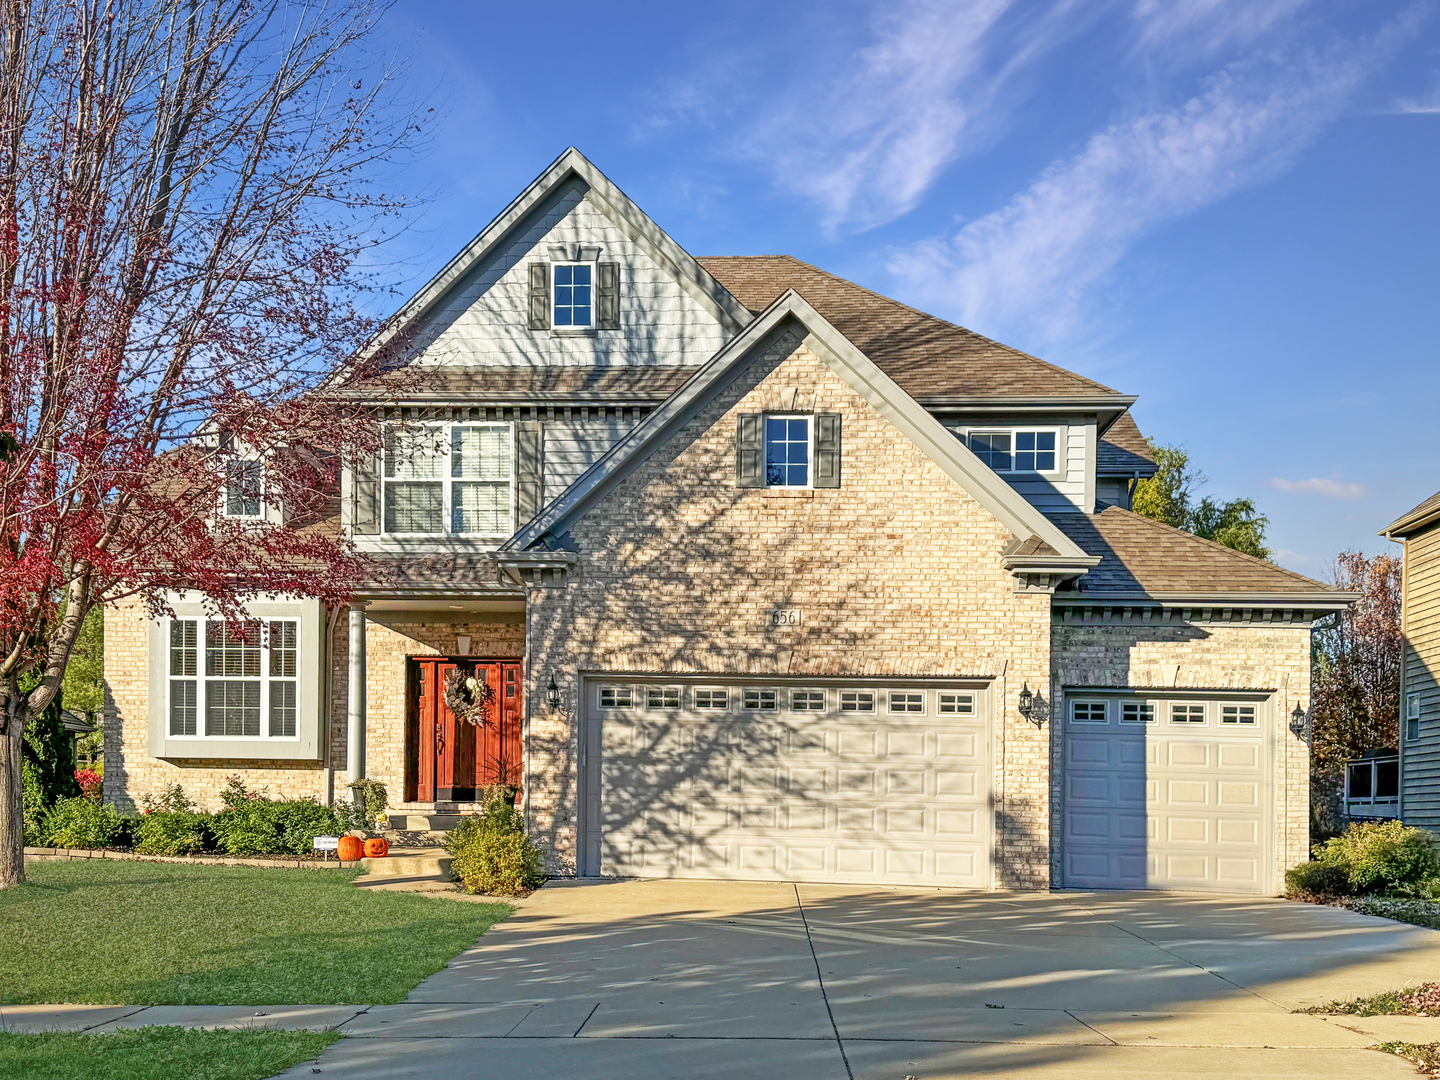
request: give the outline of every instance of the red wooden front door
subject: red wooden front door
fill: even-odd
[[[406,799],[419,802],[474,801],[480,788],[500,782],[521,786],[519,662],[426,657],[409,660],[409,704],[406,727]],[[486,724],[478,725],[457,721],[443,700],[446,676],[458,668],[485,679],[495,696]]]

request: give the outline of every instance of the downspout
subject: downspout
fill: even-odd
[[[340,609],[336,607],[327,611],[324,622],[325,634],[322,649],[321,676],[322,680],[320,713],[322,720],[320,747],[322,766],[322,803],[328,807],[334,802],[334,769],[330,754],[331,728],[333,723],[334,677],[333,665],[334,651],[334,634]]]

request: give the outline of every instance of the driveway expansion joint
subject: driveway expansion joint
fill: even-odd
[[[834,1035],[835,1041],[849,1080],[854,1080],[854,1074],[844,1047],[824,983],[824,979],[805,909],[799,893],[798,884],[792,883],[797,909],[801,917],[816,973],[818,983]]]

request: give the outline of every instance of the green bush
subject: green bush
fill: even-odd
[[[183,810],[149,812],[142,816],[135,830],[135,850],[143,854],[177,856],[197,854],[210,848],[210,815]]]
[[[271,804],[280,838],[280,850],[286,853],[301,855],[313,852],[314,838],[318,835],[338,835],[343,831],[340,820],[332,809],[309,799],[286,802],[278,802]]]
[[[452,871],[469,892],[496,895],[521,895],[535,888],[544,880],[542,854],[525,833],[522,814],[505,799],[505,792],[495,789],[486,792],[481,812],[468,818],[448,834],[445,845],[452,858]]]
[[[123,820],[113,806],[79,797],[60,799],[45,813],[41,826],[41,834],[44,843],[50,846],[72,848],[93,849],[115,846],[123,828]]]
[[[1411,888],[1440,872],[1440,865],[1432,838],[1425,830],[1405,826],[1400,820],[1379,822],[1355,822],[1340,836],[1327,841],[1316,849],[1316,859],[1323,864],[1341,869],[1347,874],[1350,891],[1359,894],[1396,891]]]
[[[219,850],[236,857],[284,854],[305,855],[312,850],[315,835],[337,835],[344,830],[334,811],[312,800],[274,801],[253,795],[214,815],[211,825]]]
[[[43,841],[43,831],[42,824],[45,810],[44,795],[37,772],[29,761],[25,759],[22,763],[23,806],[23,821],[24,845],[29,846],[41,846]]]
[[[1344,868],[1312,860],[1285,872],[1285,891],[1288,898],[1300,900],[1337,898],[1350,892],[1349,877]]]

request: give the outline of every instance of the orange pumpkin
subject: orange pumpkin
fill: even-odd
[[[388,840],[382,837],[366,839],[363,846],[365,856],[371,858],[377,858],[387,856],[389,848]]]
[[[339,837],[337,853],[340,860],[345,861],[357,861],[362,857],[363,851],[362,843],[359,838],[347,835]]]

